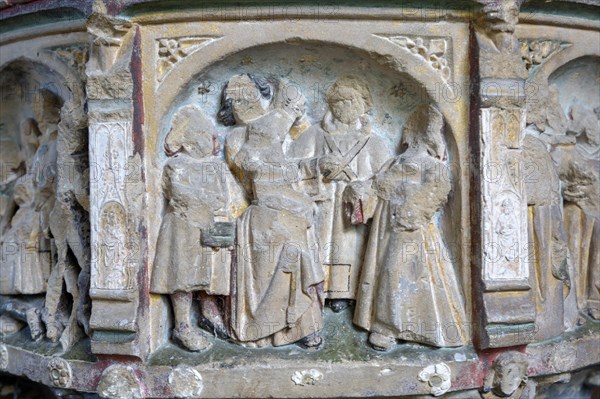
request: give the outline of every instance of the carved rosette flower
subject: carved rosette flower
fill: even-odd
[[[546,59],[550,57],[562,49],[562,42],[543,39],[524,39],[520,41],[520,49],[521,55],[526,64],[526,68],[529,70],[535,66],[540,65],[546,61]]]
[[[172,370],[169,376],[169,384],[174,395],[178,398],[192,398],[200,396],[204,386],[201,374],[195,369],[186,365],[180,365]]]
[[[181,54],[181,50],[178,41],[173,39],[161,39],[159,42],[159,56],[163,59],[172,64],[174,64],[182,58],[183,54]]]
[[[0,370],[4,370],[8,368],[9,360],[8,350],[7,349],[5,345],[0,345]]]
[[[217,39],[213,37],[182,37],[180,38],[162,38],[157,41],[158,48],[157,55],[157,79],[160,83],[167,73],[178,63],[186,57],[201,47]]]
[[[66,388],[70,386],[72,377],[72,373],[71,368],[68,362],[63,359],[59,358],[53,358],[48,365],[49,374],[49,378],[51,382],[54,386],[62,388]]]
[[[140,399],[144,397],[141,384],[139,380],[136,376],[136,371],[131,367],[117,364],[110,366],[103,371],[100,381],[98,384],[97,389],[98,394],[102,397],[112,399]]]
[[[434,396],[439,396],[445,394],[451,386],[451,371],[448,365],[444,363],[439,363],[434,365],[430,365],[424,368],[418,375],[419,380],[427,384],[430,392]]]
[[[449,80],[451,76],[451,70],[446,57],[448,50],[448,42],[444,39],[430,39],[426,40],[419,37],[415,38],[411,38],[403,36],[394,36],[387,39],[408,50],[414,55],[423,59],[431,67],[439,73],[444,80]]]
[[[323,379],[323,373],[315,369],[296,371],[291,377],[292,381],[297,385],[303,386],[308,385],[315,385],[319,381]]]

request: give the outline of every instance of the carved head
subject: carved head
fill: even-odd
[[[50,126],[58,124],[60,120],[60,110],[63,104],[62,100],[48,89],[42,89],[32,97],[31,105],[35,120],[41,133],[45,134]]]
[[[527,375],[528,361],[525,354],[518,352],[511,351],[500,354],[494,361],[492,370],[486,379],[486,391],[490,390],[499,397],[507,397],[512,395],[523,383],[527,381]]]
[[[591,154],[600,150],[600,127],[598,122],[600,118],[600,108],[593,108],[587,103],[577,98],[571,105],[569,109],[569,114],[570,124],[568,128],[568,134],[572,135],[577,137],[577,142],[580,146],[585,145]]]
[[[362,79],[352,76],[347,76],[337,80],[326,94],[326,100],[335,119],[340,121],[345,124],[350,124],[355,122],[372,108],[372,98],[368,86]]]
[[[497,33],[501,32],[508,33],[514,32],[516,24],[518,23],[519,10],[523,0],[477,0],[483,7],[483,15],[480,22],[488,31]]]
[[[13,196],[15,203],[21,207],[25,207],[25,206],[33,203],[35,191],[33,184],[33,180],[30,175],[25,175],[16,180],[16,183],[14,187],[14,192]]]
[[[195,158],[202,158],[215,152],[216,139],[214,135],[214,125],[206,117],[199,107],[193,105],[189,105],[178,110],[173,119],[172,127],[165,139],[164,147],[166,153],[170,156],[183,152]]]
[[[230,126],[238,124],[243,125],[265,114],[269,107],[273,95],[272,90],[266,79],[248,74],[240,74],[232,77],[225,86],[222,93],[221,102],[221,108],[218,113],[217,118],[220,122],[226,126]]]
[[[512,201],[508,198],[507,198],[503,200],[501,204],[502,213],[507,214],[511,214],[513,211],[514,207]]]
[[[403,152],[409,149],[426,151],[428,155],[441,160],[446,160],[446,148],[442,132],[443,128],[443,117],[440,111],[432,105],[420,104],[409,117],[404,126],[402,136],[400,143],[400,151]]]
[[[59,191],[57,194],[57,198],[59,202],[68,207],[71,207],[75,205],[77,201],[75,196],[73,192],[69,189],[63,191]]]

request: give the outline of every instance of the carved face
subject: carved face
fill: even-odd
[[[511,200],[509,199],[505,199],[501,204],[502,213],[507,214],[509,214],[513,212],[513,208],[514,208]]]
[[[39,129],[42,134],[46,133],[51,125],[56,124],[60,121],[60,109],[62,105],[60,99],[54,94],[48,90],[42,89],[32,97],[32,101],[31,106],[34,117]]]
[[[504,352],[497,357],[494,362],[492,374],[492,390],[497,396],[504,397],[510,396],[518,389],[521,384],[527,380],[527,374],[528,362],[526,357],[524,354],[516,352]]]
[[[496,390],[499,395],[505,396],[509,396],[513,394],[519,387],[523,381],[524,377],[521,368],[517,363],[511,363],[506,365],[496,372],[495,381],[494,385]]]
[[[246,75],[237,75],[229,80],[225,93],[225,98],[231,101],[232,111],[237,124],[245,124],[265,114],[269,105],[269,101],[263,97],[255,83]]]
[[[336,91],[329,99],[329,105],[332,113],[335,118],[345,124],[351,124],[360,118],[366,111],[365,103],[359,93],[352,88],[341,86]]]
[[[508,0],[506,1],[491,1],[486,3],[483,10],[485,14],[484,18],[488,24],[490,30],[494,32],[514,32],[515,27],[518,22],[519,8],[518,0]]]

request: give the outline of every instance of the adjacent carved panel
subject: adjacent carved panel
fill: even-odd
[[[58,353],[69,351],[88,331],[89,309],[88,296],[90,247],[89,243],[88,194],[89,184],[87,150],[87,119],[84,114],[81,98],[61,97],[71,90],[77,94],[81,88],[82,80],[70,81],[68,89],[64,79],[48,68],[32,63],[18,61],[3,69],[2,90],[29,94],[5,99],[3,106],[10,112],[2,112],[2,125],[9,129],[1,131],[3,144],[3,169],[0,191],[2,200],[0,238],[2,245],[0,268],[0,335],[13,336],[26,326],[31,340],[40,341],[45,339],[61,345],[54,349]]]

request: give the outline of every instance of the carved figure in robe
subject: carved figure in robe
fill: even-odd
[[[446,255],[447,251],[440,232],[436,215],[445,204],[452,187],[450,181],[439,173],[446,159],[446,147],[442,136],[443,118],[434,106],[420,105],[406,121],[401,140],[401,154],[389,161],[371,182],[378,198],[373,214],[363,216],[373,218],[360,279],[354,323],[370,332],[369,342],[375,349],[386,350],[392,347],[398,339],[440,347],[457,347],[467,343],[466,318],[463,299],[454,267]],[[347,190],[349,197],[354,189],[351,185]]]
[[[230,133],[226,143],[227,158],[232,169],[237,171],[252,202],[242,215],[237,224],[237,253],[232,293],[231,336],[245,345],[254,346],[274,345],[279,346],[297,342],[306,347],[317,348],[322,342],[319,332],[322,327],[322,283],[324,279],[322,268],[310,251],[315,244],[315,236],[312,229],[314,208],[312,198],[295,188],[294,179],[287,178],[285,173],[288,162],[283,151],[283,143],[291,128],[304,115],[304,98],[280,100],[285,94],[280,91],[273,100],[272,87],[264,80],[250,75],[237,75],[230,79],[224,92],[220,116],[221,122],[227,122],[226,115],[231,115],[230,123],[240,127]]]
[[[530,260],[534,265],[531,272],[535,275],[536,307],[536,340],[542,341],[561,334],[564,330],[564,318],[565,298],[571,285],[568,267],[568,254],[566,234],[563,218],[562,199],[560,193],[560,182],[558,172],[544,142],[536,137],[537,133],[531,126],[527,131],[523,144],[523,160],[526,170],[534,170],[525,179],[526,192],[529,207],[528,220],[529,237],[532,237],[532,250],[530,254]]]
[[[334,311],[340,311],[348,306],[347,300],[355,298],[368,230],[367,226],[362,223],[353,225],[344,215],[343,196],[344,190],[350,183],[369,180],[391,156],[390,151],[379,137],[372,133],[368,112],[372,106],[372,98],[367,84],[357,77],[347,76],[337,80],[327,93],[326,98],[329,108],[320,124],[314,125],[305,131],[291,144],[287,155],[292,158],[301,159],[316,159],[317,166],[312,174],[307,174],[302,184],[303,189],[318,198],[317,226],[320,249],[319,253],[328,272],[327,295],[330,300],[330,305]]]
[[[511,262],[516,260],[518,256],[518,235],[517,230],[518,224],[514,214],[514,206],[510,198],[505,198],[501,204],[501,212],[495,225],[495,229],[499,240],[498,244],[500,253],[507,261]],[[512,271],[505,268],[503,270],[499,270],[497,274],[504,277],[508,274],[509,278]]]
[[[564,202],[564,216],[569,252],[575,269],[574,276],[576,280],[577,300],[579,309],[587,313],[596,320],[600,320],[600,244],[600,155],[600,128],[598,108],[593,109],[576,99],[571,105],[567,113],[571,117],[566,136],[573,139],[572,144],[557,146],[551,154],[558,164]]]
[[[51,237],[49,227],[49,215],[54,203],[54,184],[56,176],[56,147],[57,125],[60,119],[59,112],[62,102],[55,94],[43,88],[32,97],[32,110],[35,119],[28,119],[21,125],[21,156],[25,165],[25,174],[17,179],[14,191],[14,200],[19,208],[10,221],[10,225],[2,238],[3,258],[0,264],[0,295],[20,295],[17,297],[0,299],[0,308],[4,317],[23,321],[29,325],[32,338],[38,340],[44,333],[41,318],[41,303],[33,295],[45,293],[51,264]]]
[[[4,251],[8,249],[11,244],[7,246],[3,245],[4,234],[10,226],[11,221],[13,217],[18,209],[14,194],[16,181],[24,172],[24,166],[21,161],[21,157],[19,145],[16,140],[6,137],[2,137],[0,143],[0,243],[2,254],[0,262],[4,263],[7,260],[4,255]],[[0,335],[12,334],[20,330],[23,326],[22,322],[5,314],[0,314]],[[0,271],[4,269],[0,264]],[[16,245],[12,246],[16,251]],[[0,125],[0,130],[4,127]]]
[[[14,188],[16,180],[23,174],[23,166],[21,160],[19,147],[15,140],[2,138],[0,141],[0,240],[6,230],[10,225],[10,221],[17,210],[17,206],[14,200]]]
[[[69,348],[84,334],[89,334],[90,301],[89,296],[90,266],[89,184],[89,168],[87,162],[87,119],[83,114],[83,110],[75,108],[72,103],[68,102],[61,109],[57,141],[57,173],[55,185],[56,198],[49,217],[49,228],[53,240],[56,262],[52,267],[48,282],[43,318],[46,325],[46,336],[53,342],[60,340],[64,352]],[[71,297],[71,302],[64,299],[67,292]]]
[[[212,123],[205,117],[200,109],[194,106],[187,106],[178,111],[174,119],[172,127],[165,140],[164,148],[168,156],[163,172],[163,190],[167,203],[167,209],[161,225],[152,275],[150,291],[157,294],[169,294],[174,314],[173,338],[185,348],[192,351],[199,351],[210,347],[210,341],[192,321],[192,302],[194,293],[209,288],[211,276],[211,254],[214,249],[203,246],[204,236],[211,231],[216,222],[232,222],[232,209],[237,198],[241,197],[241,188],[238,187],[225,162],[218,155],[219,150]],[[230,268],[230,262],[220,266]],[[212,270],[213,274],[225,271]]]

